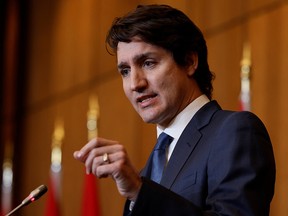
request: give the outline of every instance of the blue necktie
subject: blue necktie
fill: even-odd
[[[168,146],[169,146],[173,139],[172,137],[163,132],[162,132],[158,138],[158,139],[153,152],[152,163],[151,176],[151,180],[156,181],[154,182],[160,183],[164,169],[164,168],[166,165],[166,150]]]

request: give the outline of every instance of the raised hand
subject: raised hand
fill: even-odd
[[[84,163],[86,168],[86,173],[88,174],[93,173],[96,177],[101,178],[112,177],[114,180],[118,189],[119,193],[123,196],[133,201],[135,201],[141,186],[141,181],[140,177],[128,158],[128,155],[123,145],[116,141],[99,138],[95,138],[90,141],[78,151],[75,151],[73,155],[75,159],[80,161]]]

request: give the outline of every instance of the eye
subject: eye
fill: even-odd
[[[152,60],[146,60],[145,62],[144,60],[143,67],[146,67],[151,68],[155,66],[156,62]]]
[[[127,77],[130,72],[130,68],[121,68],[119,71],[122,77]]]

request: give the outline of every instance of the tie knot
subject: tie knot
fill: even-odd
[[[163,132],[159,135],[159,136],[157,140],[157,144],[156,145],[155,150],[162,150],[166,149],[169,144],[170,146],[171,141],[172,143],[173,138],[167,134]]]

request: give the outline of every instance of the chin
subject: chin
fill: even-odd
[[[161,122],[161,118],[158,112],[155,112],[155,109],[153,113],[152,110],[148,111],[147,109],[146,111],[145,111],[138,113],[142,119],[145,123],[158,124]]]
[[[153,124],[157,123],[154,118],[149,117],[145,116],[141,116],[142,120],[146,123],[150,123]]]

